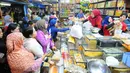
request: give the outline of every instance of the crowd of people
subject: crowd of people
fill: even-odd
[[[6,71],[8,71],[8,73],[30,73],[31,72],[36,73],[40,73],[40,69],[45,60],[45,56],[46,57],[48,52],[47,51],[48,47],[51,50],[55,50],[57,49],[55,43],[58,39],[57,38],[58,32],[64,32],[71,29],[72,28],[58,28],[58,23],[57,25],[58,17],[57,18],[55,14],[50,15],[46,15],[44,19],[39,16],[34,12],[32,14],[30,19],[29,19],[26,17],[24,17],[22,22],[18,24],[13,22],[13,20],[9,14],[8,11],[4,17],[3,16],[4,24],[4,28],[1,28],[0,31],[0,52],[4,54],[4,59],[3,57],[0,61],[0,71],[1,69],[3,73],[7,73]],[[98,9],[94,9],[89,16],[84,17],[84,14],[82,10],[80,12],[76,17],[80,19],[85,23],[87,21],[88,21],[93,25],[91,26],[96,27],[100,29],[99,33],[105,36],[112,36],[114,32],[113,30],[117,29],[121,29],[123,32],[127,32],[128,31],[127,26],[130,22],[129,21],[127,18],[128,17],[127,13],[122,13],[119,20],[118,21],[113,19],[111,16],[107,16],[103,19],[99,10]]]
[[[55,42],[57,41],[57,33],[60,32],[64,32],[70,29],[68,28],[63,28],[59,29],[57,23],[58,17],[57,19],[56,15],[49,15],[51,16],[47,19],[43,19],[36,14],[34,13],[32,13],[32,17],[31,20],[27,19],[27,17],[24,17],[22,22],[19,23],[21,24],[14,23],[13,20],[9,14],[8,13],[3,17],[4,21],[4,28],[1,28],[0,31],[0,52],[4,54],[4,58],[5,58],[4,62],[1,62],[0,67],[1,72],[8,73],[12,72],[10,73],[40,73],[40,72],[42,65],[46,59],[45,57],[48,55],[48,49],[52,50],[56,50]],[[51,63],[48,60],[47,62]],[[52,62],[51,62],[52,65],[54,63]],[[3,58],[2,59],[3,61]]]

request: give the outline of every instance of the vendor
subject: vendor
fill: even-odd
[[[102,25],[102,18],[99,10],[98,9],[94,9],[91,13],[91,14],[87,19],[86,18],[84,22],[89,21],[90,21],[90,22],[94,28],[95,27],[96,27],[101,29],[102,27],[101,23]]]
[[[81,19],[84,18],[84,14],[82,10],[79,11],[81,12],[77,14],[77,18]]]
[[[106,16],[103,21],[102,23],[104,36],[110,36],[110,31],[111,30],[107,29],[113,21],[112,17],[108,16]]]
[[[128,17],[127,13],[122,13],[121,17],[120,15],[120,20],[122,24],[122,31],[125,32],[127,31],[127,24],[125,22],[127,17]]]

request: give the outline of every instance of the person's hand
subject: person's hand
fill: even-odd
[[[47,55],[47,53],[46,53],[42,56],[42,60],[44,60],[44,59]]]
[[[50,39],[51,37],[51,35],[45,35],[46,38]]]
[[[49,64],[54,65],[56,63],[50,60],[49,63]]]
[[[51,35],[48,35],[48,39],[52,38],[51,37]]]
[[[73,26],[69,26],[69,29],[73,28],[71,27]]]
[[[52,50],[54,50],[58,49],[54,46],[53,48],[52,46]]]

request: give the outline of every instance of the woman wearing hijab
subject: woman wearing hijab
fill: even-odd
[[[92,15],[88,17],[88,19],[94,28],[95,27],[100,28],[101,30],[102,26],[101,23],[102,25],[102,18],[99,10],[98,9],[94,9],[91,14]]]
[[[43,58],[44,60],[45,55],[44,55],[40,58],[36,60],[34,58],[33,54],[25,50],[25,48],[23,46],[23,38],[24,38],[22,34],[19,32],[15,32],[10,34],[7,36],[7,39],[6,44],[7,42],[6,46],[7,44],[7,59],[12,73],[27,73],[34,72],[38,69],[40,68]]]
[[[6,16],[4,18],[5,28],[4,26],[5,31],[12,22],[13,24],[13,20],[9,14],[9,12],[6,12]]]
[[[91,15],[84,21],[82,22],[90,21],[90,22],[94,28],[95,27],[96,27],[101,29],[102,27],[102,18],[99,10],[98,9],[94,9],[91,13]]]
[[[20,31],[19,28],[18,24],[11,23],[8,27],[4,34],[4,39],[6,42],[6,37],[11,33],[15,32],[19,32]]]
[[[47,52],[47,48],[49,48],[56,49],[54,45],[54,41],[53,43],[51,39],[50,40],[51,36],[48,34],[47,30],[47,26],[44,19],[43,19],[39,21],[38,21],[35,26],[35,28],[37,32],[37,36],[36,37],[37,41],[41,44],[43,51],[45,54]]]
[[[110,36],[110,32],[107,28],[113,21],[111,17],[110,16],[106,16],[103,21],[102,23],[104,36]]]
[[[70,29],[68,28],[64,28],[58,29],[57,26],[58,26],[57,23],[57,19],[52,19],[49,24],[48,31],[51,35],[51,39],[55,42],[57,41],[57,33],[60,32],[64,32]]]

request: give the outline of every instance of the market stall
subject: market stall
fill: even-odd
[[[83,25],[84,24],[79,21],[81,20],[74,19],[76,24],[73,25],[78,25],[82,27],[82,31],[83,35],[82,38],[76,38],[78,37],[71,34],[72,30],[66,33],[71,35],[66,35],[66,34],[60,37],[61,41],[60,39],[61,46],[60,51],[61,57],[63,58],[64,64],[63,62],[64,68],[65,73],[69,73],[67,72],[74,73],[85,73],[90,72],[94,73],[93,66],[91,68],[91,64],[88,63],[90,63],[94,64],[96,59],[96,62],[97,66],[101,67],[103,66],[106,72],[104,73],[122,73],[120,72],[128,73],[130,72],[129,63],[128,64],[129,59],[127,56],[127,60],[125,56],[125,60],[123,63],[124,58],[124,54],[128,52],[128,47],[127,48],[121,45],[124,44],[129,44],[129,42],[127,41],[124,41],[122,39],[126,40],[126,36],[124,39],[124,35],[128,35],[130,34],[126,33],[123,33],[119,36],[121,37],[111,36],[104,36],[100,35],[97,31],[100,31],[93,27],[93,30],[88,30],[89,32],[89,33],[84,31],[87,31]],[[98,67],[95,68],[99,70],[97,71],[103,71],[102,69],[98,69]],[[127,40],[128,40],[129,36],[127,38]],[[75,45],[78,44],[77,46]],[[65,27],[67,27],[66,25]],[[79,28],[78,26],[77,28]],[[94,29],[96,29],[95,31]],[[78,33],[77,31],[76,33]],[[129,55],[128,53],[127,55]],[[97,63],[98,61],[98,65]],[[72,27],[73,29],[73,26]]]

